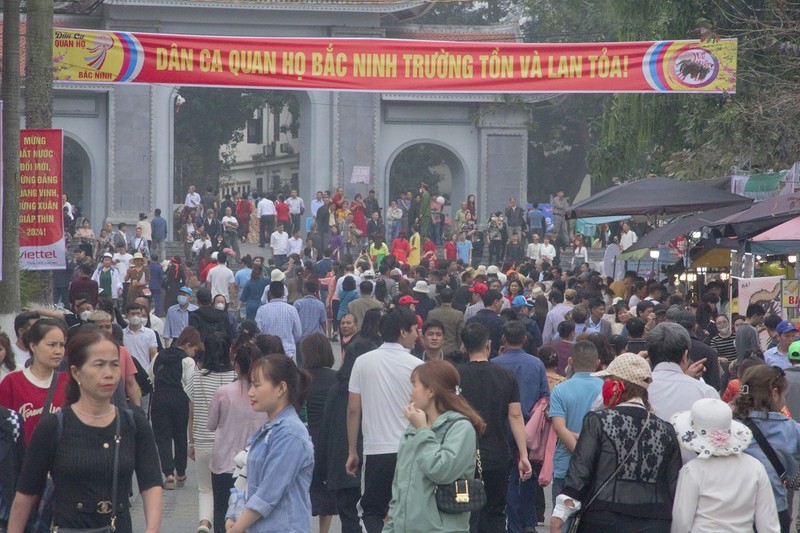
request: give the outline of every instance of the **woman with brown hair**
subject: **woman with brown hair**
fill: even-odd
[[[606,409],[589,413],[585,416],[576,446],[573,451],[563,489],[556,499],[549,529],[555,533],[578,509],[582,512],[578,532],[613,533],[621,531],[646,531],[652,533],[668,533],[671,527],[672,507],[682,460],[677,436],[671,425],[652,414],[647,392],[652,376],[648,362],[637,354],[625,353],[613,360],[606,369],[591,375],[608,379],[603,383],[602,396]]]
[[[307,430],[297,413],[307,398],[311,377],[306,370],[298,368],[292,359],[280,354],[270,354],[254,362],[250,372],[250,388],[248,394],[253,411],[267,414],[268,420],[248,441],[246,498],[244,508],[238,516],[233,515],[236,509],[230,509],[226,527],[227,533],[262,532],[311,531],[311,509],[309,493],[314,463],[313,446]]]
[[[732,402],[733,416],[740,420],[753,432],[754,438],[745,452],[760,461],[766,469],[772,487],[782,533],[790,530],[791,512],[787,502],[788,491],[775,467],[758,441],[760,435],[777,456],[787,476],[792,477],[800,470],[800,424],[780,412],[785,405],[788,382],[782,369],[762,364],[751,367],[743,373],[739,392]]]
[[[410,424],[401,439],[392,488],[392,498],[384,533],[397,531],[410,532],[468,532],[470,513],[445,514],[439,511],[435,500],[436,486],[450,484],[459,479],[471,479],[475,476],[477,436],[485,430],[485,422],[461,394],[459,373],[451,363],[441,360],[428,362],[415,368],[411,375],[412,384],[411,401],[403,411]]]

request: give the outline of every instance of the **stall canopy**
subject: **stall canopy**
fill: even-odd
[[[675,180],[662,177],[652,177],[626,183],[610,188],[574,205],[567,214],[567,218],[624,215],[674,215],[707,210],[728,206],[736,205],[745,207],[751,203],[751,199],[694,183]]]
[[[747,239],[800,215],[800,192],[795,194],[775,196],[761,201],[753,205],[748,209],[721,219],[717,225],[724,226],[724,234],[731,236],[735,235],[740,240]]]
[[[722,218],[738,212],[743,208],[739,205],[731,205],[679,218],[646,234],[620,256],[623,260],[639,259],[647,255],[648,250],[659,246],[673,240],[679,236],[686,235],[716,222]]]
[[[774,254],[778,255],[789,254],[797,254],[800,250],[800,215],[790,220],[761,233],[751,239],[750,246],[750,251],[757,254]]]

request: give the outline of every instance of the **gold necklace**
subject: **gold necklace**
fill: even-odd
[[[78,409],[73,404],[72,408],[74,411],[88,418],[95,419],[101,419],[115,413],[115,410],[113,409],[109,412],[105,414],[99,415],[95,415],[86,413]]]

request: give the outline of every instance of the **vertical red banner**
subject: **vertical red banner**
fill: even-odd
[[[64,217],[62,209],[62,183],[63,131],[55,129],[27,129],[20,131],[20,267],[29,270],[55,270],[64,269],[66,265],[66,249],[64,235]]]

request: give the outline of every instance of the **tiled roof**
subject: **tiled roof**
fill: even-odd
[[[462,42],[467,41],[490,42],[521,42],[519,27],[515,24],[502,24],[498,25],[476,26],[415,25],[406,25],[386,27],[386,37],[391,38],[417,40],[450,41]]]

